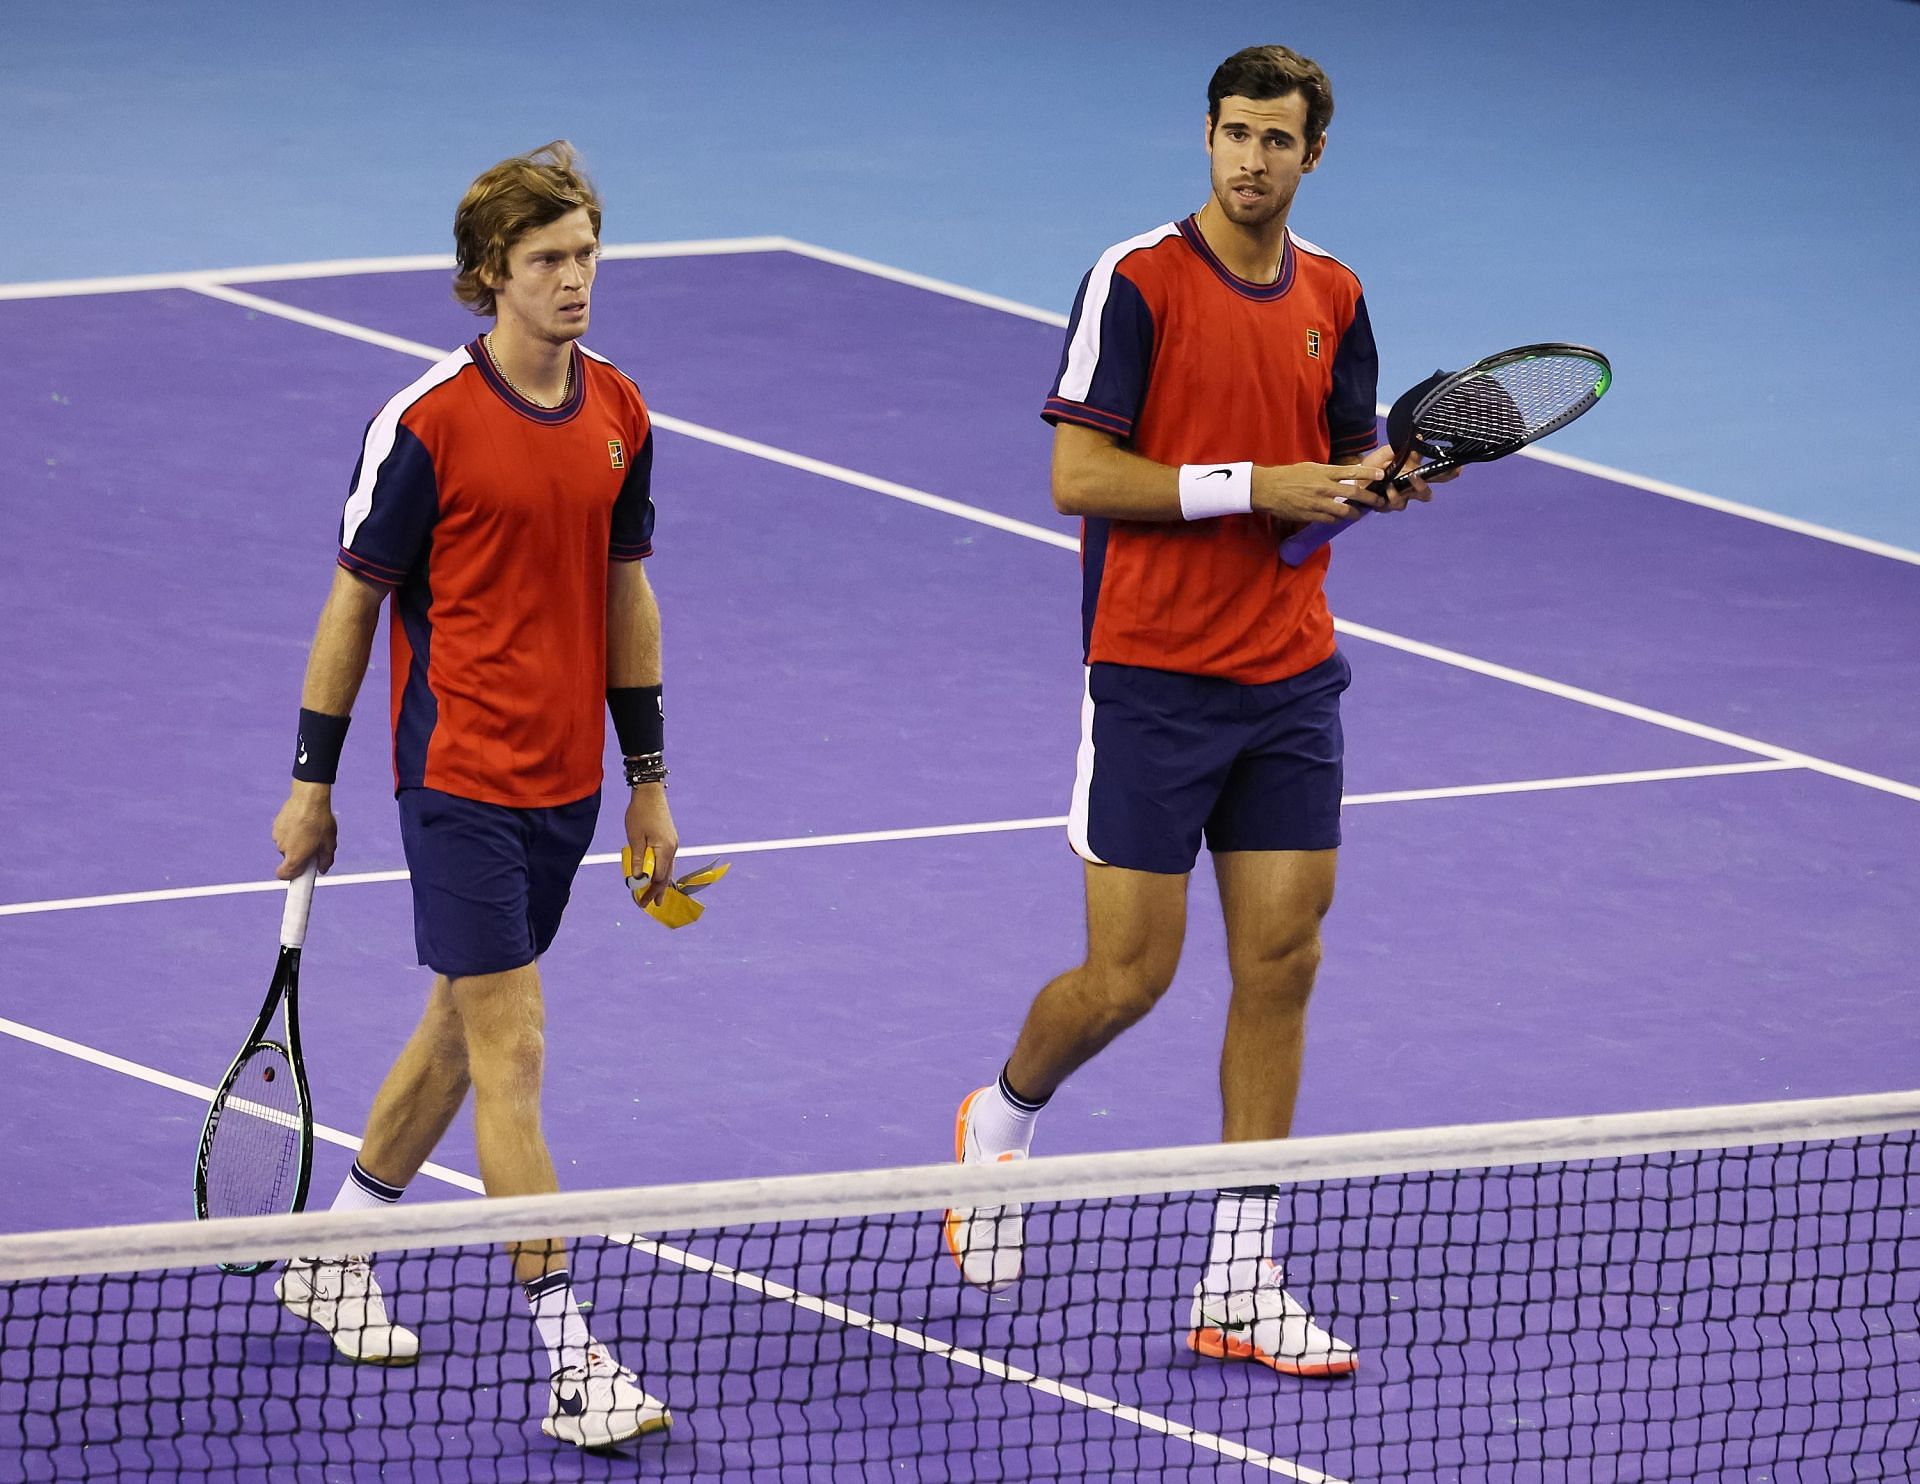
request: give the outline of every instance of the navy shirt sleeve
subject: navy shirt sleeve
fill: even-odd
[[[1130,435],[1146,396],[1153,351],[1155,329],[1150,309],[1137,285],[1117,270],[1097,279],[1097,268],[1083,279],[1073,307],[1058,375],[1041,414],[1048,423],[1073,422],[1124,438]]]
[[[376,432],[379,419],[371,428],[354,473],[353,486],[341,522],[339,564],[359,576],[391,588],[402,584],[426,552],[438,513],[437,483],[431,457],[421,440],[402,424],[396,425],[390,449],[382,450]],[[365,465],[369,456],[380,460],[369,478]]]
[[[1363,296],[1356,300],[1353,320],[1339,342],[1332,367],[1332,384],[1326,407],[1333,462],[1343,462],[1373,449],[1378,443],[1376,419],[1378,363],[1377,350]]]
[[[612,560],[631,561],[651,556],[655,513],[650,491],[654,448],[652,434],[649,428],[631,465],[613,508],[609,555]]]

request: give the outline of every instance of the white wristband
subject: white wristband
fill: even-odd
[[[1183,518],[1191,521],[1252,512],[1251,461],[1230,464],[1184,465],[1179,468],[1179,494]]]

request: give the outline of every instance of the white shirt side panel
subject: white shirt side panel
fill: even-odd
[[[1069,842],[1072,849],[1084,859],[1095,864],[1105,864],[1092,850],[1089,839],[1090,798],[1095,762],[1093,731],[1095,707],[1090,688],[1091,667],[1083,667],[1082,735],[1076,761],[1076,773],[1068,823]]]
[[[1067,360],[1058,395],[1067,401],[1084,402],[1089,395],[1100,352],[1101,324],[1114,273],[1121,260],[1133,252],[1154,246],[1179,231],[1177,224],[1168,223],[1112,247],[1100,257],[1089,276],[1082,300],[1079,317],[1068,347]]]
[[[341,544],[350,549],[359,526],[370,513],[374,490],[380,468],[393,449],[400,421],[407,410],[433,388],[450,379],[472,362],[468,349],[464,346],[436,363],[419,378],[390,399],[369,427],[363,447],[358,478],[345,506]]]

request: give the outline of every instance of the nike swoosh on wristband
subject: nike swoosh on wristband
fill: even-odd
[[[308,755],[306,745],[302,736],[299,740],[298,761],[301,764],[306,764],[308,760]]]
[[[1217,476],[1230,476],[1232,472],[1231,467],[1222,467],[1210,470],[1198,477],[1205,478]]]

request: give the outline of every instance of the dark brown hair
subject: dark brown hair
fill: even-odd
[[[1306,143],[1310,145],[1323,136],[1335,110],[1330,80],[1320,65],[1282,45],[1248,47],[1227,58],[1214,72],[1208,88],[1208,111],[1210,123],[1218,121],[1220,101],[1231,95],[1258,101],[1287,97],[1297,93],[1304,97],[1307,108]]]
[[[508,275],[507,257],[514,243],[527,233],[539,229],[584,206],[588,210],[596,239],[602,226],[602,198],[580,168],[577,155],[567,140],[555,140],[529,153],[504,160],[482,173],[470,186],[455,212],[456,269],[453,296],[481,316],[495,312],[495,295],[484,279],[504,280]]]

